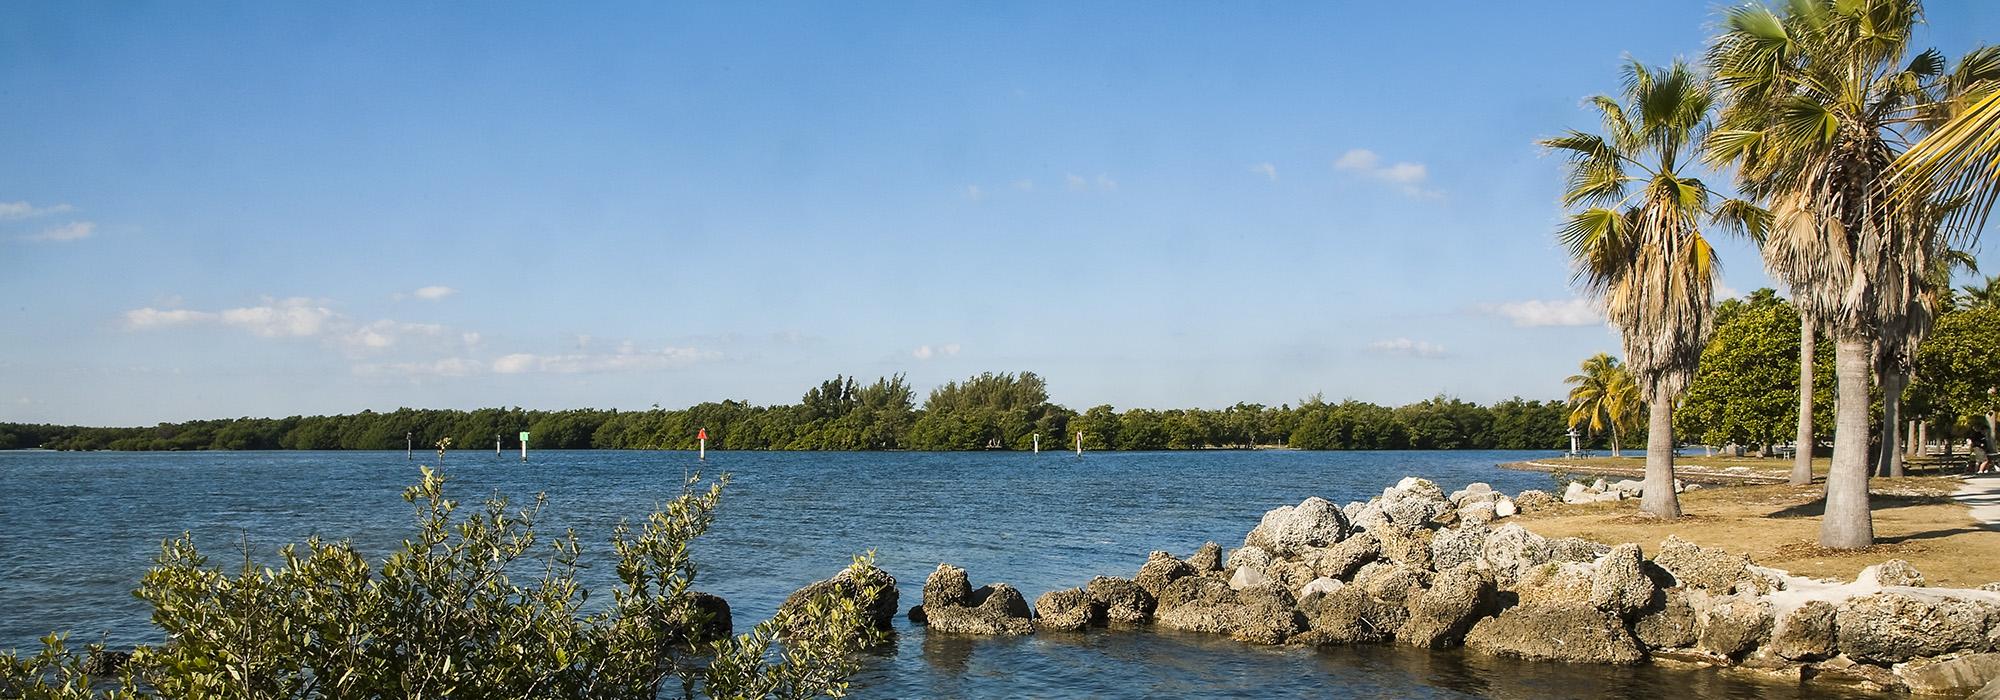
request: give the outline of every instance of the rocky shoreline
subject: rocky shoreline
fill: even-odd
[[[1969,590],[1926,587],[1923,575],[1901,559],[1867,567],[1852,582],[1816,580],[1753,564],[1748,558],[1669,537],[1650,551],[1635,543],[1606,544],[1574,538],[1544,538],[1505,520],[1516,513],[1556,507],[1553,495],[1533,490],[1509,497],[1479,483],[1450,494],[1426,479],[1406,478],[1377,497],[1339,507],[1319,497],[1268,511],[1235,550],[1208,543],[1185,558],[1155,551],[1132,577],[1098,576],[1077,587],[1043,593],[1030,607],[1024,594],[1003,582],[975,587],[967,570],[942,563],[926,578],[921,602],[908,616],[935,634],[1018,635],[1099,627],[1160,628],[1223,635],[1251,644],[1327,645],[1401,643],[1427,648],[1465,647],[1478,652],[1542,661],[1619,664],[1672,663],[1743,669],[1798,683],[1842,683],[1887,690],[2000,698],[2000,583]],[[885,628],[897,605],[892,576],[876,571],[887,586],[865,605]],[[846,583],[829,579],[802,589],[794,600]],[[1604,484],[1596,499],[1624,497],[1624,491]]]

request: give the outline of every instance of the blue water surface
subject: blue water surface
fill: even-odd
[[[1499,463],[1545,455],[1533,451],[1375,452],[1210,451],[1127,453],[808,453],[710,452],[705,463],[682,451],[546,451],[520,457],[467,450],[450,453],[444,465],[455,498],[471,501],[498,493],[524,503],[539,492],[548,496],[547,526],[575,528],[587,547],[602,552],[611,527],[679,494],[685,470],[733,475],[715,526],[697,547],[700,588],[728,598],[740,628],[770,615],[791,590],[842,569],[855,553],[871,550],[899,582],[903,609],[917,603],[924,577],[941,561],[967,567],[976,585],[1005,581],[1033,597],[1101,575],[1131,576],[1154,549],[1185,555],[1208,540],[1235,547],[1266,510],[1317,495],[1339,503],[1368,498],[1407,474],[1431,478],[1449,490],[1480,480],[1508,493],[1552,484],[1545,474],[1497,469]],[[188,531],[214,562],[238,561],[245,541],[257,558],[305,537],[348,538],[373,556],[385,553],[411,531],[412,508],[399,497],[432,455],[377,452],[72,453],[0,451],[0,649],[26,648],[50,630],[70,630],[72,641],[156,642],[145,604],[129,595],[164,540]],[[1457,651],[1434,652],[1391,646],[1316,649],[1256,647],[1203,635],[1100,630],[1009,639],[931,636],[899,616],[897,640],[857,677],[857,698],[1412,697],[1416,698],[1677,697],[1703,698],[1836,697],[1828,687],[1806,690],[1733,673],[1652,667],[1610,668],[1528,663]],[[585,580],[603,586],[610,573],[597,566]]]

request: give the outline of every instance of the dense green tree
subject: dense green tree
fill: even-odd
[[[1718,326],[1702,357],[1701,365],[1676,414],[1677,431],[1711,445],[1734,444],[1769,445],[1795,438],[1797,422],[1801,325],[1798,312],[1771,289],[1760,289],[1743,299],[1730,299],[1717,306]],[[1831,397],[1831,371],[1815,373],[1819,380],[1815,395]],[[1830,411],[1830,400],[1813,402],[1822,411]],[[1831,353],[1816,355],[1830,369]],[[1825,426],[1831,423],[1822,419],[1811,424]],[[1799,448],[1810,454],[1811,442]]]

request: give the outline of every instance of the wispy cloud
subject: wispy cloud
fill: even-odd
[[[926,361],[938,357],[948,357],[958,355],[962,347],[957,343],[946,343],[939,345],[920,345],[911,352],[912,357],[921,361]]]
[[[979,185],[967,185],[964,191],[964,195],[968,200],[979,201],[985,198],[985,192]]]
[[[16,201],[12,202],[0,202],[0,221],[17,220],[70,212],[74,208],[67,204],[60,204],[38,207],[26,201]]]
[[[1034,180],[1030,179],[1021,179],[1013,182],[1012,185],[1014,189],[1024,192],[1033,192],[1036,188],[1036,184]]]
[[[714,351],[683,347],[666,347],[655,350],[641,350],[628,343],[611,353],[578,353],[551,355],[528,353],[517,353],[500,356],[491,362],[490,369],[497,374],[555,373],[561,374],[614,372],[667,369],[720,358],[721,354]]]
[[[1250,172],[1264,175],[1270,182],[1278,182],[1278,174],[1275,165],[1266,161],[1249,167]]]
[[[437,285],[432,285],[419,288],[413,291],[411,295],[417,299],[431,301],[440,300],[456,294],[457,290],[449,286]]]
[[[1530,300],[1481,305],[1480,309],[1484,312],[1506,318],[1518,327],[1584,326],[1598,325],[1606,321],[1600,308],[1590,300],[1581,298],[1563,300]]]
[[[1436,358],[1445,356],[1446,352],[1443,346],[1425,341],[1415,340],[1404,337],[1394,338],[1396,339],[1376,341],[1369,344],[1371,350],[1387,354],[1424,358]]]
[[[351,369],[354,374],[361,376],[383,376],[387,375],[417,377],[460,377],[484,373],[487,368],[486,364],[478,360],[458,357],[451,357],[430,361],[356,364]]]
[[[1092,191],[1107,192],[1119,190],[1119,182],[1106,174],[1099,173],[1094,179],[1073,173],[1065,174],[1065,188],[1072,192],[1088,192]]]
[[[1395,185],[1407,195],[1420,198],[1441,198],[1442,193],[1425,188],[1429,170],[1424,164],[1412,162],[1399,162],[1385,165],[1379,155],[1367,149],[1352,149],[1334,161],[1333,167],[1338,170],[1353,172]]]
[[[94,234],[95,226],[94,222],[86,221],[76,221],[65,224],[48,228],[34,234],[21,236],[22,240],[42,242],[66,242],[80,240],[88,238]]]
[[[214,321],[218,318],[217,314],[183,309],[161,309],[147,307],[139,309],[130,310],[124,313],[124,322],[127,329],[140,330]]]

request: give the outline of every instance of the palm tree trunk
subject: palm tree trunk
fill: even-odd
[[[1618,430],[1614,419],[1610,429],[1610,438],[1611,456],[1615,458],[1621,456],[1619,436]]]
[[[1819,540],[1820,546],[1833,549],[1859,549],[1873,545],[1872,519],[1869,502],[1869,446],[1870,439],[1869,382],[1872,372],[1871,344],[1866,338],[1842,337],[1836,340],[1836,392],[1834,444],[1832,462],[1827,479],[1825,505]]]
[[[1896,373],[1883,377],[1883,406],[1884,416],[1882,442],[1882,462],[1880,474],[1889,477],[1901,477],[1904,473],[1903,446],[1900,425],[1902,420],[1900,400],[1908,379],[1904,374]]]
[[[1640,512],[1659,518],[1677,518],[1682,515],[1674,487],[1674,481],[1672,420],[1674,407],[1673,397],[1657,391],[1649,410],[1648,444]]]
[[[1816,323],[1802,314],[1801,327],[1799,410],[1795,443],[1796,452],[1789,483],[1796,486],[1810,484],[1812,477],[1811,464],[1815,439],[1813,428],[1814,390],[1814,358],[1816,346]]]

